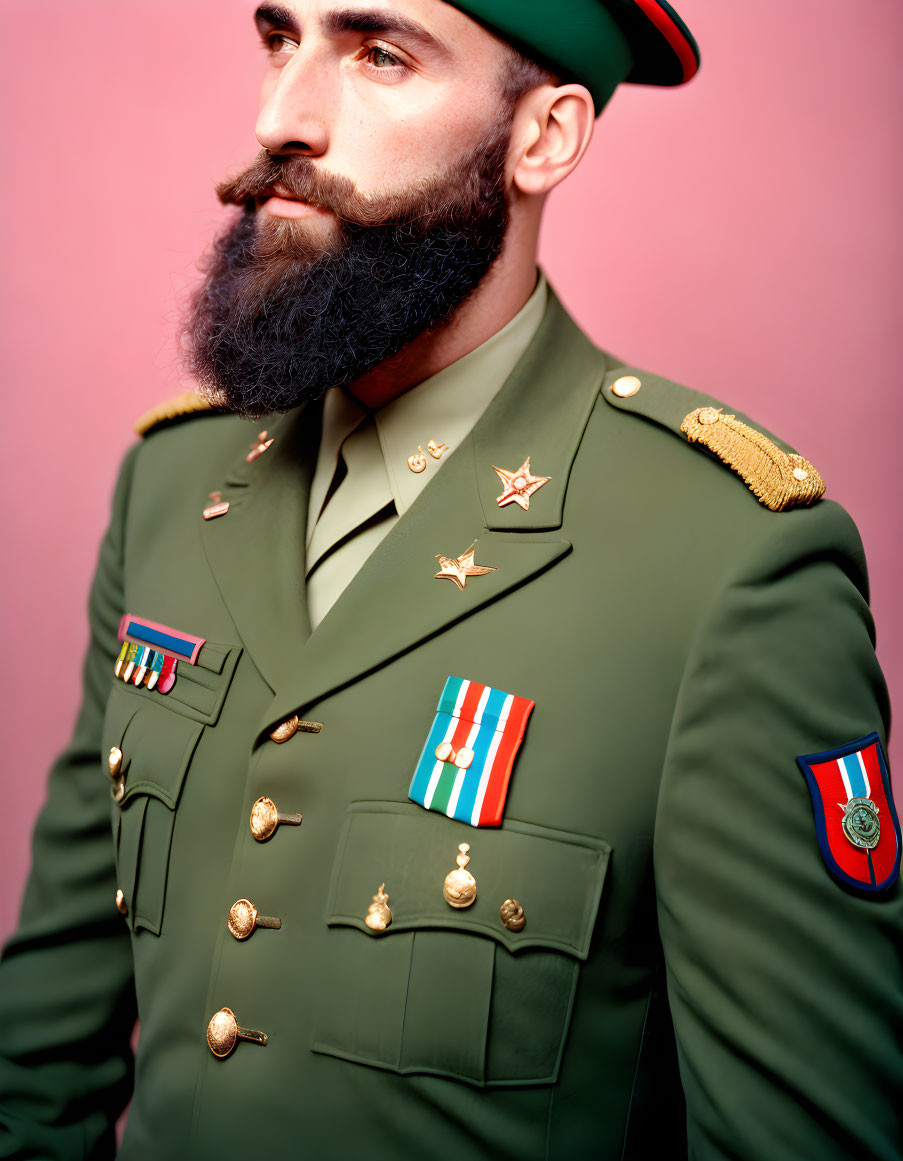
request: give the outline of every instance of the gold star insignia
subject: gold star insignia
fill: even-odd
[[[440,571],[434,575],[434,579],[448,579],[454,582],[462,591],[465,587],[467,577],[487,574],[498,569],[494,566],[478,566],[474,564],[475,548],[475,541],[469,549],[456,558],[449,558],[441,554],[435,555],[440,565]]]
[[[497,498],[497,503],[500,508],[505,506],[512,502],[519,504],[525,511],[529,509],[530,497],[542,487],[550,481],[551,477],[543,477],[532,475],[530,468],[530,456],[523,463],[516,471],[507,471],[493,465],[493,469],[498,476],[504,487],[503,493]]]

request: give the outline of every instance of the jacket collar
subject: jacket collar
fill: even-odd
[[[561,528],[569,473],[606,369],[605,357],[581,332],[551,291],[544,318],[531,344],[472,431],[375,550],[314,632],[310,631],[304,588],[304,536],[309,488],[319,435],[320,406],[304,406],[281,418],[270,431],[274,445],[252,464],[238,463],[227,477],[223,498],[231,502],[228,515],[202,524],[201,533],[210,565],[247,650],[275,694],[266,726],[375,670],[529,580],[565,555],[571,546],[568,540],[548,535]],[[502,487],[492,465],[513,471],[529,456],[534,474],[551,477],[533,496],[527,512],[514,503],[498,508]],[[476,542],[476,564],[494,566],[496,571],[468,579],[462,592],[450,581],[432,579],[438,570],[437,553],[456,558]]]

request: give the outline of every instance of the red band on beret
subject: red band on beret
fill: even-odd
[[[689,81],[698,70],[698,62],[692,48],[670,16],[661,8],[657,0],[634,0],[665,38],[679,60],[683,69],[683,82]]]

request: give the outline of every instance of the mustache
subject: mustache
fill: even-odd
[[[349,178],[321,169],[317,163],[304,155],[274,155],[263,149],[251,164],[236,176],[225,179],[216,186],[216,193],[222,204],[248,208],[252,202],[272,196],[277,185],[299,200],[332,212],[345,224],[367,228],[416,224],[419,230],[428,230],[437,222],[455,221],[460,192],[449,188],[446,175],[438,175],[420,180],[417,189],[365,196],[360,193]],[[465,185],[476,184],[469,173]]]

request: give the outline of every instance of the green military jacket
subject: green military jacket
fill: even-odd
[[[0,1157],[78,1159],[112,1156],[114,1121],[133,1096],[120,1158],[503,1159],[727,1158],[762,1161],[898,1158],[901,1138],[901,901],[899,885],[872,894],[839,884],[820,852],[811,795],[796,760],[886,729],[886,692],[874,655],[863,552],[853,523],[835,502],[773,513],[726,464],[679,433],[684,415],[715,400],[620,364],[591,345],[552,296],[537,336],[480,421],[381,544],[313,634],[307,622],[302,541],[320,418],[312,406],[268,422],[272,446],[247,463],[257,425],[215,413],[160,427],[126,456],[93,588],[84,702],[72,743],[53,770],[19,925],[0,962]],[[536,703],[511,775],[501,827],[473,827],[411,802],[408,790],[448,676],[469,678]],[[120,619],[127,612],[204,640],[194,665],[180,663],[168,695],[114,677]],[[526,459],[548,481],[529,504],[499,507],[497,466],[514,469]],[[223,1058],[208,1047],[208,1022],[224,1006],[268,1043],[241,1041]],[[469,908],[449,907],[442,886],[465,841],[478,894]],[[259,842],[250,829],[252,805],[263,796],[304,819]],[[455,558],[476,541],[476,562],[496,569],[458,585],[435,579],[437,554]],[[236,940],[226,920],[240,898],[282,924]],[[322,726],[276,743],[269,733],[293,713]],[[392,922],[380,932],[365,922],[383,883]],[[507,898],[523,908],[524,926],[511,931],[499,914]],[[624,398],[611,390],[627,374],[642,385]],[[202,519],[217,490],[229,512]],[[123,754],[115,783],[106,770],[111,749]],[[141,1026],[134,1071],[129,1039],[137,1015]]]

